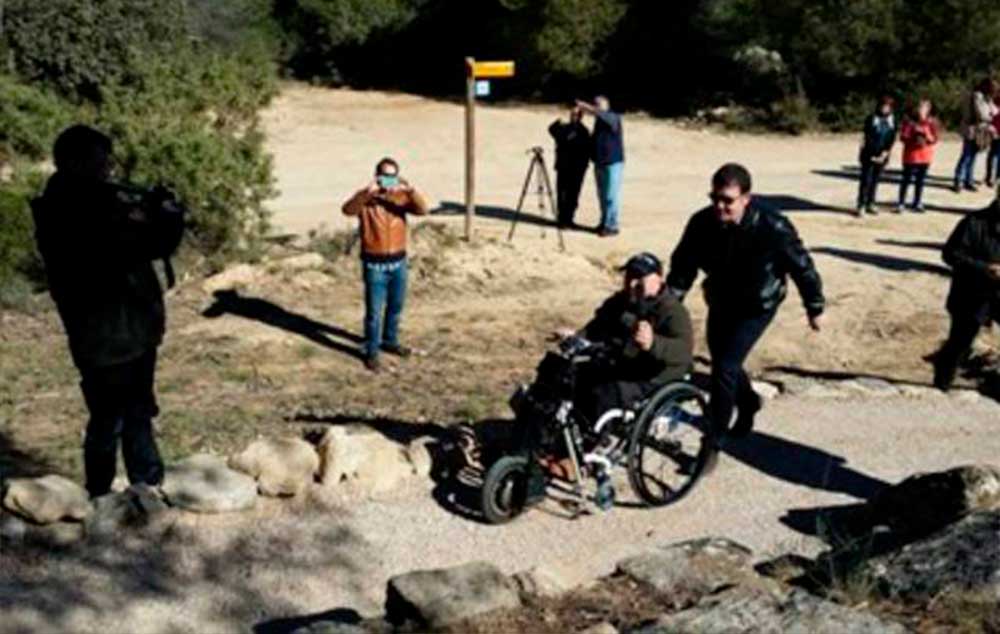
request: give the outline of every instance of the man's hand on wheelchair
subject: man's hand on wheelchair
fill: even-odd
[[[651,323],[645,320],[641,320],[636,323],[633,333],[633,340],[640,349],[644,351],[648,351],[652,348],[654,341],[654,331]]]
[[[551,341],[560,342],[564,341],[576,335],[577,333],[576,331],[570,328],[563,327],[556,330],[551,333],[549,338]]]

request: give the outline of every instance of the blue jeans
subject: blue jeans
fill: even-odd
[[[599,201],[601,212],[601,219],[600,226],[606,229],[613,230],[619,230],[620,202],[620,194],[623,176],[624,162],[619,162],[611,164],[595,166],[595,171]]]
[[[978,146],[974,140],[965,139],[963,143],[961,155],[955,170],[954,184],[956,187],[963,184],[969,186],[974,185],[974,168],[976,157],[979,151]]]
[[[365,308],[364,331],[366,340],[365,349],[366,357],[376,357],[383,345],[392,346],[399,345],[399,327],[405,299],[408,273],[408,262],[404,259],[395,262],[383,263],[363,262],[363,273],[365,288]]]
[[[908,188],[911,182],[915,184],[915,191],[912,208],[916,209],[922,206],[922,196],[929,167],[929,164],[904,164],[900,186],[898,204],[900,207],[904,207]]]

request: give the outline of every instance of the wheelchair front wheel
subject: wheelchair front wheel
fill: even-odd
[[[633,427],[629,445],[627,469],[631,488],[642,501],[651,506],[662,506],[678,501],[693,488],[703,473],[708,456],[710,423],[707,417],[707,402],[703,393],[692,384],[680,382],[661,387],[641,410]]]
[[[503,524],[513,519],[523,512],[526,506],[528,478],[528,459],[523,456],[504,456],[498,460],[489,468],[484,479],[481,496],[481,508],[484,518],[491,524]]]

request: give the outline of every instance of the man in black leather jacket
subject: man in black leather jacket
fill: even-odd
[[[70,353],[82,377],[81,387],[90,415],[84,443],[86,487],[93,498],[108,493],[116,472],[117,447],[121,440],[128,477],[132,484],[159,485],[163,476],[163,465],[153,436],[152,419],[158,412],[154,394],[155,356],[165,330],[165,313],[161,287],[151,262],[168,257],[181,241],[184,223],[182,208],[166,196],[147,198],[108,182],[113,144],[105,134],[79,124],[64,131],[55,142],[54,155],[57,171],[50,177],[43,195],[32,203],[38,249],[44,260],[49,288],[68,336]]]
[[[705,272],[704,292],[709,307],[707,337],[712,361],[711,412],[714,429],[718,436],[727,431],[735,437],[751,432],[755,415],[762,406],[742,366],[750,351],[769,325],[786,294],[786,277],[791,276],[802,298],[811,328],[818,331],[825,302],[820,278],[793,225],[783,215],[760,204],[751,197],[751,175],[742,165],[726,164],[712,178],[711,205],[692,216],[672,257],[667,283],[675,294],[682,295],[691,288],[700,270]],[[730,424],[735,408],[739,414],[730,431]]]
[[[945,392],[952,386],[958,365],[968,357],[973,343],[981,328],[992,321],[1000,323],[1000,196],[988,208],[969,214],[960,221],[944,246],[942,259],[953,268],[952,282],[947,302],[947,308],[951,316],[951,326],[948,339],[935,357],[934,385]]]

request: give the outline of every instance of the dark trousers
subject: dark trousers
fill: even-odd
[[[656,386],[647,382],[613,381],[606,381],[595,380],[579,387],[577,396],[574,400],[574,407],[586,420],[591,430],[601,415],[612,409],[627,407],[650,392]]]
[[[911,182],[914,184],[914,190],[913,208],[917,208],[921,206],[922,202],[922,196],[927,174],[929,168],[929,164],[904,164],[899,193],[898,205],[904,207],[908,188]]]
[[[974,186],[974,168],[976,158],[979,152],[979,148],[975,140],[969,139],[964,139],[961,154],[955,170],[954,185],[957,189],[961,184],[970,187]]]
[[[1000,180],[1000,139],[992,140],[987,157],[986,180],[990,182],[994,182],[994,177]]]
[[[557,170],[557,192],[558,220],[561,225],[571,225],[574,221],[581,189],[587,168],[585,163],[582,168],[563,167]]]
[[[862,155],[861,160],[861,168],[857,208],[866,208],[875,204],[876,200],[877,189],[884,167],[884,163],[874,161],[869,157]]]
[[[714,433],[723,434],[728,428],[735,408],[755,403],[757,397],[752,388],[751,381],[743,368],[743,364],[753,347],[766,330],[775,315],[773,310],[759,315],[743,316],[734,315],[718,308],[710,308],[707,327],[707,337],[712,366],[710,398],[710,411]]]
[[[981,320],[975,316],[959,315],[952,314],[950,332],[947,340],[937,354],[934,361],[935,371],[935,385],[942,388],[950,387],[956,375],[958,367],[968,359],[974,342],[983,324]]]
[[[130,484],[160,485],[163,478],[163,466],[153,434],[152,420],[158,413],[154,392],[156,353],[155,349],[133,361],[108,367],[88,369],[82,372],[81,389],[90,414],[84,445],[84,456],[87,490],[93,498],[109,492],[115,475],[119,439]]]

